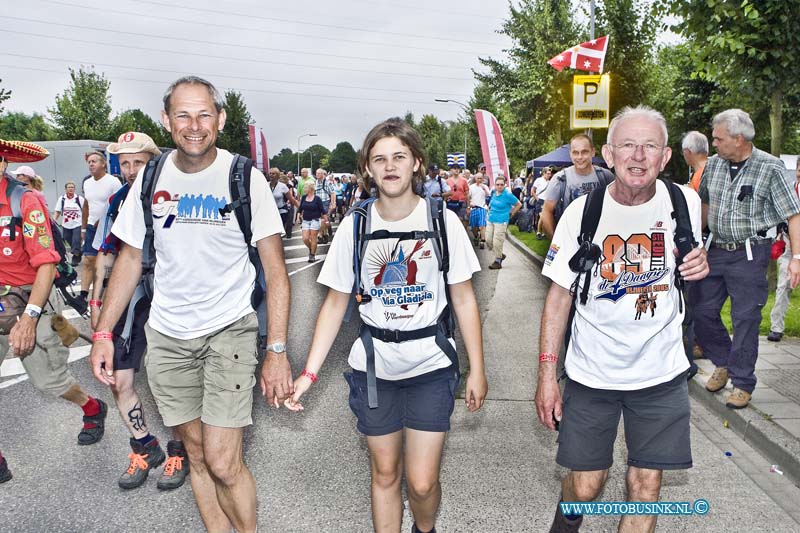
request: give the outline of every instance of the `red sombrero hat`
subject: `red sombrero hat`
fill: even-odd
[[[49,152],[41,146],[34,143],[19,141],[9,141],[0,139],[0,156],[7,161],[17,163],[28,163],[42,160],[49,156]]]

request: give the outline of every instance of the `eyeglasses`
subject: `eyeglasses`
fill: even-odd
[[[664,147],[654,143],[649,143],[639,144],[631,142],[628,142],[616,145],[612,145],[621,155],[630,156],[634,154],[641,145],[644,152],[647,156],[653,156],[658,155],[663,151]]]

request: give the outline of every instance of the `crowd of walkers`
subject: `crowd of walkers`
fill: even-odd
[[[177,148],[164,154],[144,132],[126,132],[106,149],[119,158],[123,181],[109,174],[105,152],[86,154],[89,175],[80,189],[71,181],[53,207],[40,194],[42,182],[28,165],[6,172],[7,165],[47,157],[29,144],[0,140],[0,219],[6,221],[0,239],[0,363],[7,354],[21,358],[35,388],[77,404],[84,414],[78,444],[94,444],[104,436],[107,403],[87,395],[67,370],[68,343],[53,330],[64,302],[53,288],[65,259],[84,266],[77,300],[87,302],[93,335],[89,361],[94,377],[109,388],[128,433],[131,452],[118,484],[123,490],[143,486],[150,472],[165,463],[157,488],[174,490],[189,479],[201,519],[208,531],[256,531],[256,483],[244,460],[243,431],[252,421],[253,389],[257,383],[267,404],[300,412],[306,392],[324,375],[324,364],[346,316],[356,310],[363,323],[348,355],[349,404],[369,452],[373,525],[376,531],[399,531],[402,523],[402,479],[406,485],[414,532],[433,532],[441,497],[440,470],[446,436],[462,382],[464,409],[479,411],[487,395],[481,320],[471,277],[481,268],[475,250],[487,248],[494,254],[488,269],[502,269],[508,225],[524,206],[534,210],[537,235],[553,237],[541,273],[552,280],[541,318],[536,409],[541,424],[560,433],[556,461],[567,469],[550,531],[577,531],[584,517],[560,503],[591,501],[600,494],[608,476],[619,419],[624,420],[628,452],[626,482],[630,501],[658,502],[663,470],[691,468],[687,377],[691,363],[684,346],[684,302],[694,310],[694,337],[717,368],[706,386],[713,393],[734,382],[727,406],[745,408],[754,391],[760,309],[766,299],[766,269],[777,225],[788,252],[781,268],[784,293],[800,283],[800,201],[797,187],[786,180],[780,161],[753,146],[753,123],[743,110],[728,110],[714,117],[712,136],[718,154],[710,158],[699,133],[684,137],[684,155],[695,170],[703,164],[693,190],[658,178],[672,156],[665,119],[648,107],[625,108],[612,120],[602,154],[607,168],[593,165],[593,139],[580,133],[570,140],[571,167],[513,179],[479,166],[474,173],[455,164],[445,170],[427,161],[419,134],[401,119],[387,119],[368,131],[353,174],[333,175],[322,168],[263,172],[215,144],[226,115],[220,94],[209,81],[189,75],[172,83],[163,97],[163,121]],[[317,281],[327,288],[302,371],[293,373],[286,351],[291,290],[282,248],[298,223],[312,264],[320,245],[330,246]],[[144,362],[151,391],[170,438],[165,451],[147,424],[135,377]],[[623,516],[620,530],[653,531],[654,515]],[[728,293],[736,306],[732,341],[720,320],[720,309]],[[469,366],[462,372],[454,338],[458,326]],[[0,454],[0,483],[11,480],[10,463]],[[563,393],[555,371],[565,352]],[[64,241],[71,252],[63,255],[55,244]]]

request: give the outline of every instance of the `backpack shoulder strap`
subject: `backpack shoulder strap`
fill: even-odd
[[[12,178],[7,178],[7,186],[6,193],[12,213],[12,218],[8,226],[10,233],[9,240],[16,240],[16,226],[22,227],[23,219],[23,215],[21,203],[24,194],[31,191],[25,188],[24,183]]]
[[[607,185],[615,179],[615,175],[609,170],[599,166],[594,165],[596,175],[597,175],[599,183]]]
[[[353,226],[353,264],[354,280],[352,292],[344,318],[345,321],[349,322],[352,316],[356,304],[360,303],[361,297],[360,291],[361,287],[361,266],[366,249],[367,241],[363,237],[371,231],[371,204],[377,199],[372,197],[357,202],[345,213],[345,219],[348,215],[352,216]]]
[[[222,216],[231,212],[234,212],[240,229],[248,246],[248,249],[253,248],[251,244],[252,236],[252,216],[250,190],[250,182],[253,163],[251,160],[238,154],[234,154],[229,173],[229,186],[231,202],[219,210]],[[252,262],[253,257],[251,252],[250,258]]]
[[[676,222],[675,235],[675,243],[679,253],[677,259],[677,265],[681,264],[683,259],[687,253],[691,251],[697,244],[695,240],[687,203],[684,195],[679,186],[673,182],[664,178],[660,178],[666,186],[669,193],[673,211],[671,215]]]
[[[66,194],[65,194],[61,196],[60,201],[60,208],[58,211],[63,214],[65,202],[66,198]],[[79,206],[80,208],[80,204],[78,204]]]
[[[578,244],[591,243],[596,232],[602,212],[606,187],[606,184],[602,183],[599,186],[588,193],[582,216],[580,232],[578,236]]]
[[[163,167],[169,156],[169,152],[165,152],[158,156],[154,157],[146,164],[142,177],[142,189],[140,195],[140,200],[142,205],[145,228],[145,236],[142,248],[142,279],[148,298],[153,299],[153,278],[156,260],[154,242],[153,214],[152,209],[155,187]]]

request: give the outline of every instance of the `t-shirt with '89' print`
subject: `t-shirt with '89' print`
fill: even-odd
[[[674,221],[671,217],[672,205],[666,186],[658,180],[654,197],[642,205],[628,206],[617,203],[606,189],[602,213],[593,242],[602,248],[602,256],[592,272],[587,302],[584,306],[578,300],[564,367],[570,378],[591,388],[618,390],[637,390],[669,381],[689,368],[682,342],[683,313],[679,308],[679,294],[675,286]],[[578,275],[569,268],[569,261],[578,249],[577,237],[587,196],[583,195],[569,205],[557,227],[541,273],[563,288],[569,289]],[[698,194],[686,187],[680,187],[687,201],[696,242],[701,242],[700,224],[701,206]],[[586,279],[582,273],[579,279],[579,293]]]

